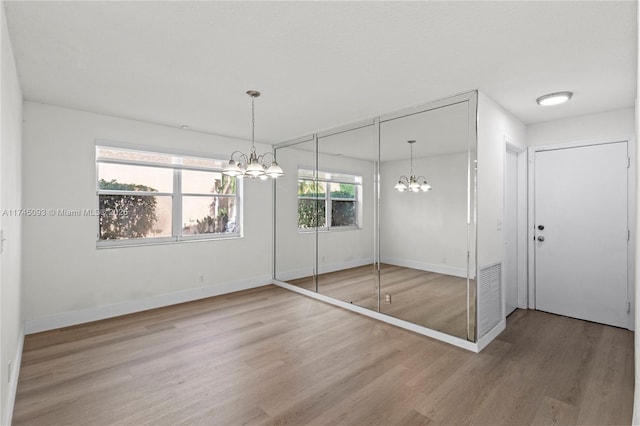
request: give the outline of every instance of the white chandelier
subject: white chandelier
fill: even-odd
[[[408,142],[411,148],[410,172],[409,177],[403,176],[400,177],[398,183],[393,187],[400,192],[408,190],[412,192],[427,192],[433,188],[428,184],[426,179],[424,176],[420,176],[416,177],[413,172],[413,144],[417,141],[413,140],[409,140]]]
[[[256,97],[260,96],[260,92],[254,90],[250,90],[246,92],[251,98],[252,114],[252,145],[250,149],[249,156],[239,151],[235,151],[231,154],[230,159],[227,165],[223,170],[223,174],[232,177],[247,177],[253,179],[258,178],[262,180],[266,180],[270,178],[275,179],[284,175],[282,168],[276,163],[274,155],[270,152],[266,152],[261,155],[257,154],[255,146],[255,108],[254,101]],[[268,155],[272,156],[272,160],[268,168],[265,163],[265,157]],[[236,158],[234,161],[234,154]]]

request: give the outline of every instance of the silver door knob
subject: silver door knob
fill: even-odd
[[[545,240],[544,236],[538,236],[537,239],[538,241],[543,242]]]

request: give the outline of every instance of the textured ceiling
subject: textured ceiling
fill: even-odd
[[[250,138],[250,100],[245,90],[258,89],[264,94],[256,100],[256,139],[273,143],[466,91],[479,88],[526,124],[633,106],[636,92],[637,25],[635,1],[441,2],[208,2],[204,1],[146,2],[40,2],[4,1],[5,9],[25,99],[173,126],[188,124],[192,129],[244,138]],[[575,91],[574,100],[557,107],[541,108],[534,101],[541,94],[564,90]]]

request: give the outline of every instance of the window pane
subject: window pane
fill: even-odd
[[[187,157],[181,157],[181,164],[185,166],[189,166],[204,167],[214,169],[223,169],[227,164],[227,160],[219,160],[207,158]]]
[[[239,225],[237,219],[236,197],[198,196],[184,196],[182,199],[183,214],[182,235],[190,235],[220,233],[234,233],[239,232]]]
[[[99,194],[99,236],[100,240],[139,238],[170,237],[172,233],[171,225],[172,197],[167,196],[113,195]]]
[[[326,193],[325,186],[326,184],[323,182],[317,182],[306,180],[298,180],[298,196],[324,198]]]
[[[330,193],[332,198],[348,199],[352,200],[356,200],[356,185],[352,184],[336,183],[330,183]]]
[[[235,194],[236,190],[236,179],[228,176],[224,176],[221,172],[210,172],[202,171],[182,170],[182,193],[201,194],[208,194],[212,193],[221,194]]]
[[[298,179],[314,180],[316,175],[315,171],[314,170],[302,169],[298,169]]]
[[[302,229],[309,228],[314,228],[315,226],[322,227],[326,227],[326,205],[324,200],[298,199],[298,227]]]
[[[98,179],[98,195],[101,212],[99,216],[99,240],[145,239],[157,237],[173,237],[177,240],[180,235],[208,234],[212,238],[227,233],[239,234],[241,214],[237,212],[242,184],[234,178],[225,176],[220,172],[228,162],[224,160],[96,146],[96,164]],[[181,182],[180,186],[174,187],[175,180]],[[159,194],[141,195],[142,192]],[[122,194],[110,194],[111,190]]]
[[[104,190],[148,191],[169,193],[173,191],[173,173],[172,169],[141,166],[104,163],[98,163],[98,169],[99,189]]]
[[[318,171],[317,174],[319,180],[348,183],[362,184],[362,177],[354,175],[342,173],[332,172]]]
[[[333,200],[331,204],[332,207],[331,226],[335,227],[348,226],[357,226],[356,213],[356,201],[339,201]]]
[[[141,151],[112,148],[97,146],[96,149],[96,157],[101,158],[117,159],[124,160],[163,164],[172,164],[173,160],[172,155],[159,153],[145,152]]]

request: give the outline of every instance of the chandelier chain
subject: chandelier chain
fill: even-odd
[[[256,145],[255,144],[255,99],[254,97],[251,97],[252,105],[252,146]]]
[[[410,143],[410,176],[413,177],[413,143]]]

